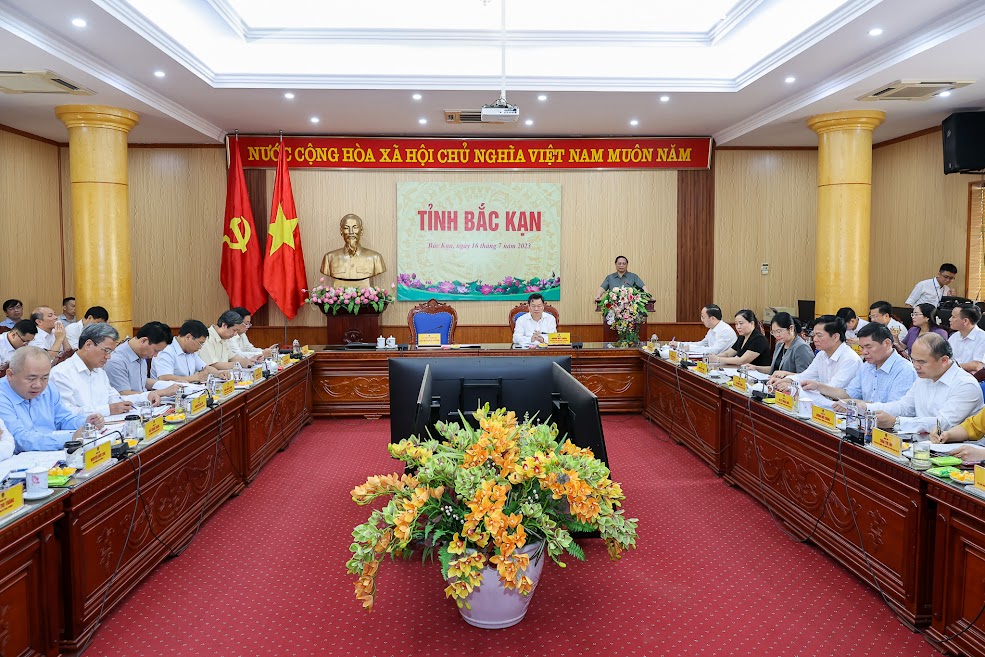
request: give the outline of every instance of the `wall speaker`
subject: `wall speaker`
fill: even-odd
[[[959,112],[950,115],[942,123],[944,174],[982,172],[985,168],[985,112]]]

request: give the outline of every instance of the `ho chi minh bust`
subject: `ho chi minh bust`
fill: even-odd
[[[340,233],[345,244],[342,248],[325,253],[320,271],[327,276],[332,276],[332,287],[369,287],[371,278],[386,271],[385,263],[381,254],[360,246],[363,224],[362,219],[354,214],[348,214],[341,218]]]

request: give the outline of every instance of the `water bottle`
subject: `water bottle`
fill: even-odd
[[[799,401],[800,387],[797,381],[790,381],[789,395],[793,400],[796,405]]]
[[[243,381],[243,370],[242,366],[239,362],[235,362],[232,374],[232,378],[234,382],[239,382]]]
[[[851,430],[858,430],[859,426],[859,421],[857,404],[855,400],[851,399],[846,402],[846,431]]]
[[[185,397],[183,387],[179,387],[175,394],[174,409],[175,413],[178,414],[184,413],[185,407],[185,402],[184,404]]]
[[[865,415],[865,442],[871,442],[873,430],[876,428],[876,411],[867,409]]]
[[[292,343],[292,351],[293,355],[299,358],[301,355],[301,348],[299,340],[294,339]]]

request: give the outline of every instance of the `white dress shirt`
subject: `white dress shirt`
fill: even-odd
[[[892,402],[868,404],[867,408],[888,413],[900,419],[900,433],[929,433],[940,423],[941,430],[947,430],[959,424],[985,407],[981,386],[970,373],[963,371],[956,362],[936,381],[920,377],[901,400]]]
[[[687,349],[689,352],[706,354],[719,354],[732,347],[737,339],[737,335],[733,328],[729,323],[719,320],[718,324],[714,327],[709,329],[704,339],[699,342],[687,343]]]
[[[9,332],[0,335],[0,363],[4,363],[9,362],[13,354],[16,349],[9,340]]]
[[[961,335],[960,331],[956,331],[949,337],[948,341],[952,348],[954,359],[958,364],[962,364],[974,361],[985,362],[985,332],[979,326],[974,326],[967,337]]]
[[[89,369],[77,352],[65,361],[51,369],[49,383],[57,388],[66,407],[76,414],[84,415],[99,413],[105,416],[111,415],[110,404],[126,400],[130,401],[147,400],[147,392],[123,397],[110,385],[108,377],[101,368]]]
[[[228,340],[221,337],[214,325],[208,328],[208,337],[198,354],[202,361],[208,365],[212,365],[216,363],[227,363],[231,361],[233,355],[228,344]]]
[[[846,329],[846,339],[857,339],[857,333],[865,326],[870,322],[867,321],[858,317],[857,322],[855,329]]]
[[[7,430],[2,420],[0,420],[0,461],[10,458],[13,456],[15,449],[15,441],[12,433]]]
[[[935,277],[917,283],[906,300],[904,304],[914,307],[921,303],[929,303],[938,308],[943,296],[955,296],[953,289],[946,285],[942,287]]]
[[[814,359],[804,372],[792,375],[788,378],[794,381],[812,380],[837,388],[846,388],[856,375],[862,363],[861,357],[849,346],[845,343],[841,343],[830,358],[825,351],[818,351]]]
[[[228,339],[227,343],[230,351],[234,357],[252,358],[262,354],[263,350],[252,345],[245,333],[234,336]]]
[[[192,376],[206,367],[206,363],[195,353],[188,354],[183,351],[177,338],[173,338],[172,342],[152,360],[151,378],[158,379],[165,375],[172,375],[184,377]]]
[[[531,339],[532,335],[535,331],[539,331],[544,337],[546,343],[546,334],[557,332],[557,326],[556,321],[553,315],[545,311],[539,321],[534,321],[529,313],[524,314],[516,320],[515,329],[513,335],[513,344],[525,346],[532,344]]]
[[[79,338],[84,327],[82,319],[71,324],[66,327],[66,340],[72,349],[79,349]]]
[[[35,346],[48,351],[52,349],[55,341],[54,335],[45,331],[38,326],[36,337],[29,343],[29,346]]]

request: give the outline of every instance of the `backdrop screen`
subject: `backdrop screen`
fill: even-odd
[[[398,300],[408,301],[445,300],[525,300],[532,292],[541,292],[547,301],[560,299],[561,207],[561,185],[546,183],[488,183],[406,182],[397,184],[397,236]]]

